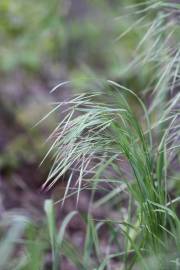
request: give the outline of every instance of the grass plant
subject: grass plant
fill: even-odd
[[[4,264],[12,255],[12,251],[15,244],[19,243],[20,235],[24,235],[23,246],[25,251],[18,261],[13,259],[14,269],[28,269],[35,270],[44,268],[42,261],[49,247],[51,251],[53,270],[62,269],[62,261],[66,258],[77,270],[134,269],[151,270],[180,269],[180,222],[178,208],[180,198],[178,192],[172,192],[178,185],[180,177],[179,167],[180,110],[179,106],[180,102],[179,84],[180,74],[180,32],[178,20],[180,15],[180,4],[173,2],[149,0],[126,7],[126,15],[133,14],[138,20],[121,34],[116,41],[126,38],[135,27],[142,34],[134,51],[133,59],[123,72],[128,74],[137,69],[143,79],[144,73],[146,87],[137,93],[133,88],[111,80],[101,82],[96,90],[91,89],[74,95],[72,99],[54,103],[52,109],[40,122],[59,111],[64,115],[50,135],[48,139],[52,144],[42,162],[49,156],[53,158],[53,164],[43,188],[50,189],[66,174],[68,177],[64,195],[57,203],[65,204],[68,197],[75,195],[77,208],[68,214],[61,223],[59,230],[57,229],[54,202],[50,200],[45,201],[46,224],[42,226],[41,233],[36,233],[36,225],[21,220],[20,225],[14,226],[0,246],[0,256],[5,259],[0,262],[4,269],[11,269],[11,263]],[[77,248],[66,233],[67,226],[76,216],[84,222],[86,230],[82,248]],[[81,194],[86,189],[91,193],[87,216],[77,212]],[[106,209],[102,206],[108,206],[109,212],[114,211],[119,214],[114,220],[110,214],[101,219],[94,218],[93,211],[99,209]],[[102,234],[106,231],[106,248],[102,244]],[[54,87],[52,92],[56,91],[67,82]],[[38,235],[39,244],[35,243],[35,235]]]

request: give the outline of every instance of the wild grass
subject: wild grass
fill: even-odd
[[[51,247],[53,270],[61,269],[61,262],[64,257],[68,260],[78,269],[94,269],[98,270],[121,269],[127,270],[134,269],[180,269],[180,223],[178,209],[180,198],[177,193],[172,194],[170,186],[175,186],[174,180],[178,181],[180,175],[176,165],[179,164],[180,111],[179,107],[180,97],[179,89],[180,63],[180,47],[178,18],[179,18],[179,4],[162,1],[147,1],[127,8],[128,12],[138,16],[138,21],[119,36],[118,40],[124,38],[132,31],[133,27],[143,29],[143,34],[134,51],[134,58],[124,72],[137,68],[139,72],[146,70],[147,83],[145,89],[137,93],[131,89],[111,80],[104,82],[101,88],[77,94],[71,100],[55,103],[53,109],[41,120],[43,121],[50,115],[60,110],[65,115],[51,134],[48,139],[52,144],[43,161],[50,155],[53,159],[53,164],[43,188],[50,189],[65,175],[69,175],[64,195],[60,200],[63,206],[69,196],[76,195],[78,205],[82,191],[86,189],[92,191],[87,215],[80,217],[86,225],[86,232],[83,249],[78,249],[66,235],[66,229],[70,221],[78,214],[78,210],[70,212],[63,221],[59,230],[57,230],[53,201],[49,200],[45,202],[45,210],[47,218],[48,236]],[[15,269],[43,269],[34,258],[34,248],[42,259],[48,245],[46,237],[39,236],[41,248],[34,243],[34,232],[28,234],[24,242],[27,251]],[[119,215],[117,219],[107,216],[100,220],[93,218],[93,210],[103,205],[109,205],[111,210],[115,206]],[[0,249],[0,255],[6,253],[6,261],[12,255],[2,249],[11,244],[7,235],[7,239]],[[102,248],[102,239],[101,235],[103,227],[107,230],[106,248]],[[56,91],[65,83],[61,83],[51,91]],[[96,192],[102,191],[102,196],[97,199]],[[19,230],[14,234],[19,240]],[[122,201],[125,201],[125,206],[122,210]],[[115,260],[116,268],[112,266]],[[145,104],[146,99],[151,100]]]
[[[53,151],[55,160],[45,185],[51,188],[60,178],[65,172],[70,171],[72,172],[67,183],[63,203],[67,196],[73,180],[73,170],[76,170],[77,202],[78,202],[83,182],[87,175],[95,180],[95,185],[90,183],[91,179],[88,180],[88,185],[93,185],[93,189],[97,187],[98,182],[102,177],[107,184],[112,179],[106,176],[106,174],[110,168],[121,172],[121,159],[125,159],[129,166],[130,180],[126,172],[119,179],[119,186],[125,185],[130,195],[137,207],[132,216],[122,222],[121,227],[121,231],[124,235],[127,244],[125,255],[133,251],[140,260],[144,262],[143,255],[145,253],[152,256],[168,251],[168,243],[173,241],[178,251],[179,246],[178,242],[174,241],[178,236],[172,232],[175,228],[179,231],[179,220],[171,205],[173,205],[169,196],[167,188],[168,174],[169,153],[173,155],[172,151],[177,149],[178,145],[173,148],[171,139],[174,130],[177,132],[176,120],[179,113],[174,109],[178,103],[179,99],[179,95],[170,103],[160,120],[151,125],[146,107],[136,94],[127,88],[110,81],[105,88],[109,88],[106,93],[97,93],[78,96],[69,101],[68,112],[67,110],[66,120],[61,122],[53,133],[54,141],[48,154]],[[138,101],[143,117],[139,116],[140,121],[128,103],[125,97],[127,93],[133,96]],[[105,202],[111,200],[111,196],[118,196],[119,190],[112,195],[108,195],[104,198]],[[154,138],[153,136],[156,130],[163,130]],[[144,269],[149,269],[145,262],[144,263]],[[135,218],[135,226],[131,221]],[[58,106],[63,106],[63,103],[59,103]]]
[[[178,28],[179,5],[166,2],[147,1],[143,4],[130,7],[140,18],[136,24],[121,34],[118,40],[124,37],[147,17],[146,22],[143,26],[145,33],[135,49],[135,58],[126,70],[137,68],[147,69],[149,81],[144,92],[144,97],[151,96],[151,101],[147,107],[139,96],[132,90],[113,81],[109,81],[103,85],[103,90],[93,91],[79,95],[67,102],[59,102],[52,112],[66,105],[66,116],[58,125],[50,137],[54,140],[47,155],[53,152],[54,162],[44,187],[50,188],[67,172],[71,172],[62,201],[63,203],[68,195],[76,175],[76,182],[77,206],[81,190],[91,186],[94,194],[100,187],[99,183],[103,180],[106,184],[111,183],[113,174],[119,175],[116,181],[116,188],[98,202],[94,202],[93,197],[90,203],[91,207],[110,202],[115,197],[119,196],[122,185],[124,185],[128,200],[126,208],[128,216],[111,230],[112,234],[122,235],[124,243],[123,249],[115,254],[109,254],[105,260],[94,269],[112,269],[108,262],[114,257],[121,257],[122,269],[134,269],[142,267],[138,269],[151,269],[148,259],[152,260],[156,269],[163,269],[167,268],[178,269],[179,251],[179,237],[180,223],[174,204],[179,201],[179,197],[171,199],[168,186],[173,174],[171,168],[175,160],[178,161],[179,151],[179,105],[180,97],[178,89],[179,85],[179,62],[180,58]],[[95,257],[99,257],[98,241],[94,241],[91,246],[94,246]],[[139,105],[139,113],[135,112],[130,104],[130,100]],[[124,159],[128,166],[128,171],[124,172],[123,163]],[[87,229],[92,221],[88,219]],[[135,207],[132,214],[132,202]],[[98,232],[94,238],[98,239]],[[85,264],[86,270],[89,265]],[[168,251],[171,245],[172,250]],[[110,222],[106,220],[102,222]]]

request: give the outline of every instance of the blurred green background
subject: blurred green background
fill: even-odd
[[[42,203],[47,194],[41,191],[41,185],[45,180],[51,165],[51,160],[47,160],[43,166],[38,167],[48,148],[48,144],[44,143],[51,130],[57,123],[61,115],[52,116],[40,125],[34,128],[33,127],[51,108],[51,103],[69,98],[73,93],[102,86],[101,81],[109,79],[130,87],[143,94],[151,71],[148,65],[136,65],[130,66],[136,55],[134,49],[147,31],[141,23],[142,15],[137,13],[136,6],[145,1],[125,0],[121,1],[115,0],[88,0],[38,0],[24,1],[0,0],[0,7],[0,126],[1,130],[0,137],[0,178],[2,187],[0,191],[2,210],[20,208],[37,213],[37,204],[41,203],[38,210],[42,211]],[[60,82],[72,80],[71,86],[67,85],[61,86],[53,95],[48,92]],[[149,40],[142,45],[146,48],[152,48]],[[63,186],[61,191],[57,191],[56,197],[59,198],[63,192]],[[43,199],[37,201],[36,196]]]
[[[47,113],[50,108],[49,103],[68,98],[76,89],[87,88],[89,83],[94,86],[104,79],[109,79],[123,82],[127,85],[133,81],[135,91],[144,85],[146,76],[139,76],[138,69],[123,73],[126,67],[133,57],[133,49],[143,31],[135,29],[125,36],[123,40],[118,38],[131,26],[134,19],[134,15],[123,17],[123,10],[127,5],[137,3],[141,1],[90,1],[78,0],[74,1],[66,0],[15,1],[9,0],[1,0],[0,5],[0,111],[0,124],[1,128],[0,145],[0,165],[2,184],[8,189],[12,186],[12,197],[16,197],[14,190],[15,183],[24,182],[32,187],[37,186],[39,188],[46,177],[50,164],[40,168],[38,166],[46,150],[43,143],[49,132],[56,123],[57,119],[51,118],[40,126],[33,128],[34,124]],[[49,94],[50,89],[60,82],[72,79],[74,87],[64,86],[53,95]],[[14,207],[21,198],[17,197],[8,202],[9,207]],[[2,205],[7,199],[3,198]],[[144,68],[143,73],[147,73]]]

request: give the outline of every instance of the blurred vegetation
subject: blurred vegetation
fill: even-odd
[[[40,67],[42,56],[53,56],[57,50],[61,49],[62,43],[64,39],[64,30],[61,23],[61,18],[58,13],[58,9],[56,9],[57,1],[51,1],[51,5],[48,0],[42,1],[26,1],[20,0],[15,2],[11,0],[3,0],[0,4],[0,27],[2,44],[1,42],[1,69],[8,71],[22,65],[28,68],[35,69]]]
[[[0,89],[2,94],[0,98],[4,135],[7,139],[2,139],[3,151],[0,157],[0,168],[16,168],[21,167],[21,162],[39,162],[43,154],[39,143],[55,121],[51,118],[46,125],[45,129],[32,129],[32,127],[46,111],[45,104],[54,100],[46,94],[50,89],[54,85],[60,80],[72,80],[77,88],[88,88],[88,81],[92,87],[92,82],[98,84],[101,80],[109,78],[128,84],[132,82],[135,90],[142,86],[146,76],[139,75],[138,69],[132,70],[128,73],[124,73],[124,70],[133,55],[133,49],[142,33],[135,28],[124,39],[118,40],[118,37],[133,23],[134,19],[131,15],[128,17],[122,17],[123,10],[127,5],[127,1],[110,1],[106,0],[100,1],[82,1],[58,0],[22,1],[2,0],[0,3],[0,74],[1,78]],[[12,125],[9,131],[12,135],[7,136],[8,124]],[[140,3],[142,1],[135,1],[129,0],[128,4]],[[34,147],[29,146],[29,141],[29,136],[33,142]],[[63,91],[70,91],[67,88]],[[145,68],[142,73],[146,73]]]
[[[92,78],[97,77],[118,79],[122,77],[123,72],[133,55],[133,50],[139,39],[144,33],[142,29],[133,28],[133,21],[139,17],[134,14],[126,17],[122,16],[125,8],[129,4],[141,3],[143,1],[110,1],[106,0],[100,1],[88,1],[52,0],[51,3],[47,0],[33,1],[26,2],[22,0],[15,1],[9,0],[2,0],[0,4],[0,35],[1,40],[0,53],[1,60],[0,69],[7,72],[22,67],[29,70],[35,71],[40,70],[47,64],[64,66],[68,72],[67,76],[79,82],[86,80],[88,76]],[[131,73],[126,73],[126,79],[130,80],[137,75],[139,80],[145,80],[143,75],[138,76],[138,70],[131,70]],[[132,31],[123,39],[119,40],[120,35],[130,27],[132,27]],[[144,76],[147,71],[143,70]],[[135,81],[137,85],[137,77]]]

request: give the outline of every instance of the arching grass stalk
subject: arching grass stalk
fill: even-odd
[[[90,171],[92,164],[96,163],[96,170],[102,166],[104,161],[104,157],[111,157],[116,154],[125,159],[128,163],[132,172],[132,183],[128,178],[125,182],[128,187],[129,191],[138,205],[137,213],[142,236],[143,234],[142,249],[147,243],[156,251],[164,245],[164,240],[167,233],[166,229],[172,217],[166,209],[168,199],[166,186],[167,164],[166,157],[169,151],[167,142],[169,137],[169,133],[173,130],[175,118],[177,117],[177,113],[169,120],[169,113],[173,108],[171,103],[164,115],[163,121],[167,121],[164,135],[159,139],[159,147],[157,142],[152,142],[152,134],[155,129],[151,130],[149,118],[144,104],[133,92],[126,88],[112,82],[107,83],[108,90],[106,94],[95,93],[90,95],[84,94],[69,101],[69,108],[67,113],[66,120],[61,122],[53,133],[54,141],[50,150],[54,152],[54,163],[45,184],[49,189],[57,182],[64,173],[75,168],[77,173],[79,171],[77,179],[77,202],[78,202],[83,180],[86,176],[86,170]],[[127,92],[132,94],[139,103],[141,107],[144,116],[138,119],[125,98]],[[65,193],[67,196],[72,179],[72,174],[67,184],[67,188]],[[158,209],[164,206],[163,211]],[[63,107],[63,102],[58,104]],[[121,162],[119,166],[121,169]]]
[[[51,135],[52,145],[45,158],[53,152],[54,162],[44,187],[50,188],[67,172],[71,172],[67,184],[63,201],[70,195],[70,188],[76,177],[77,197],[77,204],[81,191],[89,184],[96,188],[102,179],[107,184],[112,183],[109,175],[112,170],[119,175],[116,181],[117,188],[101,200],[94,203],[98,205],[111,200],[113,196],[120,196],[117,190],[121,190],[122,184],[127,187],[128,193],[135,206],[134,213],[130,211],[128,218],[120,228],[126,240],[125,251],[109,255],[97,269],[103,269],[111,258],[125,254],[125,264],[125,269],[132,269],[135,259],[143,260],[144,255],[151,255],[153,261],[160,261],[161,270],[164,264],[164,253],[169,252],[168,248],[170,243],[174,250],[180,251],[178,233],[180,229],[180,223],[173,205],[178,202],[179,198],[175,198],[171,203],[167,182],[171,179],[170,171],[171,165],[178,156],[180,127],[179,122],[180,113],[178,105],[180,100],[180,95],[177,90],[179,86],[180,56],[179,26],[178,21],[179,4],[151,0],[144,3],[132,6],[128,9],[138,16],[138,21],[131,27],[119,36],[118,40],[125,37],[132,29],[140,27],[144,30],[144,34],[134,50],[135,54],[133,59],[126,70],[139,68],[139,71],[147,69],[148,81],[145,93],[152,98],[147,110],[141,99],[131,90],[110,80],[104,87],[106,91],[102,92],[94,92],[82,94],[67,102],[59,102],[47,116],[65,106],[66,116],[57,126]],[[141,113],[135,114],[129,103],[129,95],[139,106]],[[151,269],[151,264],[143,262],[142,269]],[[129,264],[126,263],[130,253],[133,253],[133,258]],[[124,168],[124,160],[129,167]],[[112,233],[117,233],[114,227]],[[177,260],[173,259],[171,263]]]

